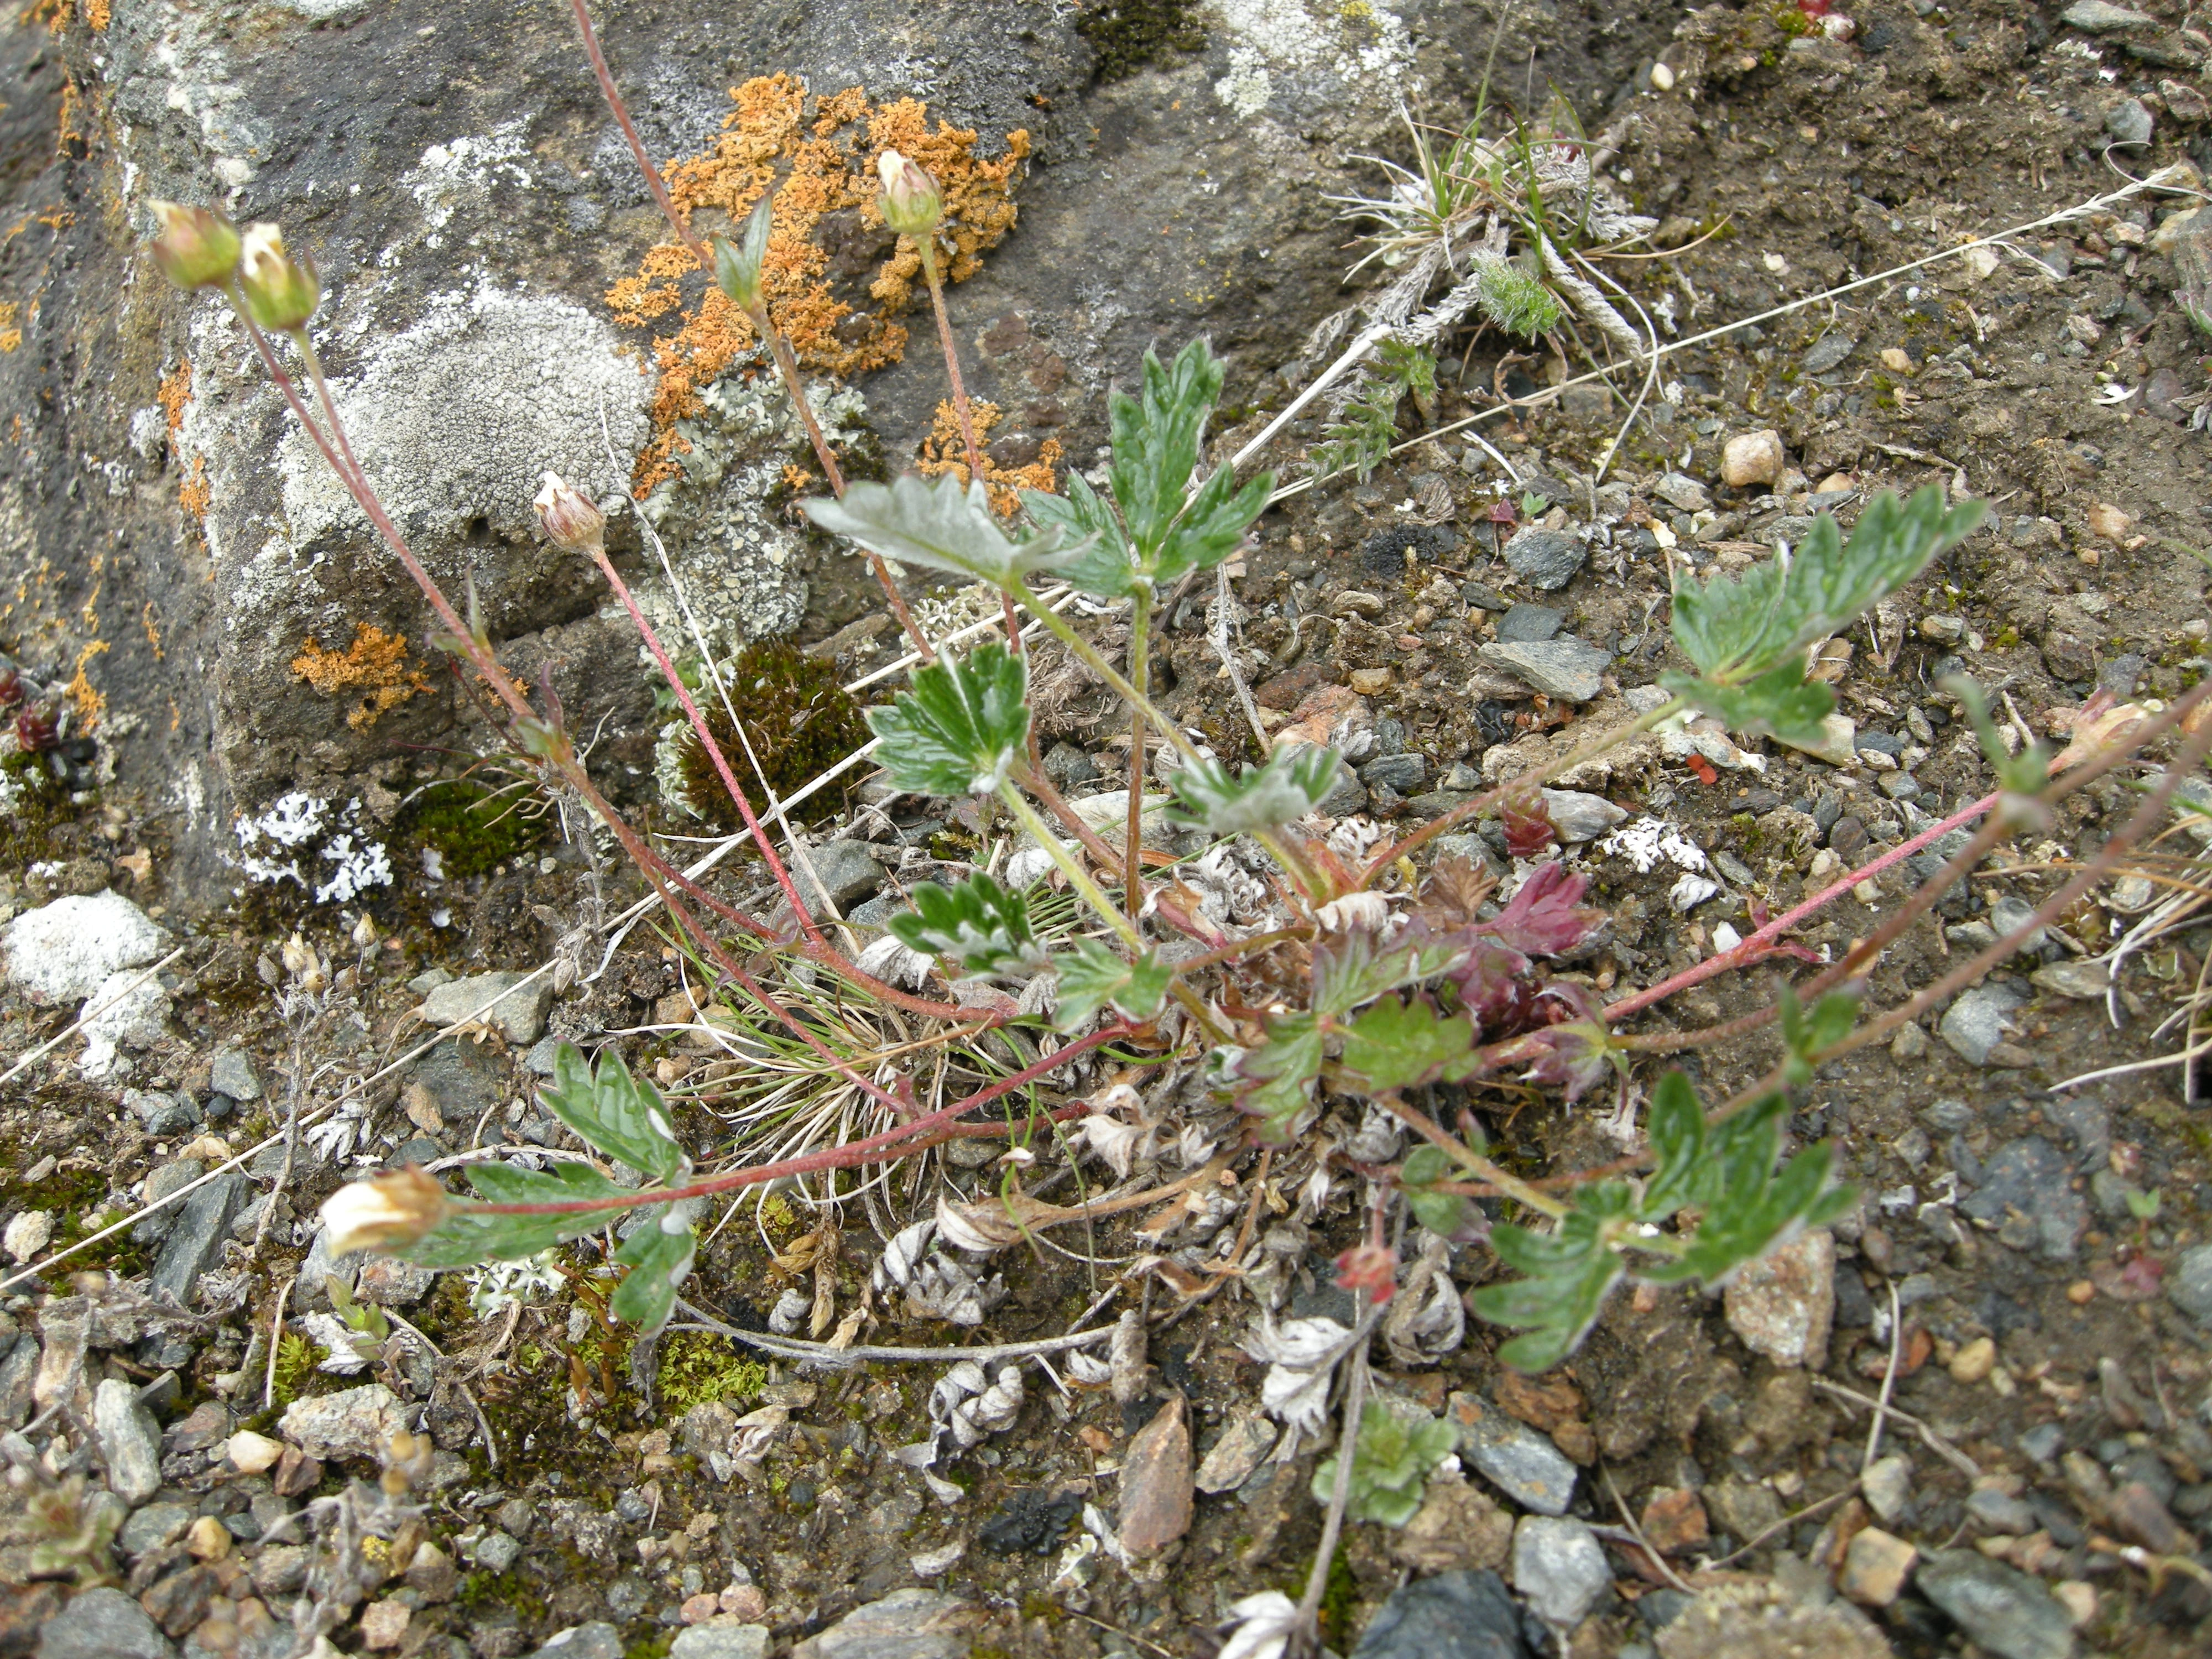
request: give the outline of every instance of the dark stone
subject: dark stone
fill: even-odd
[[[1510,568],[1539,589],[1553,590],[1565,586],[1581,568],[1588,554],[1583,540],[1566,532],[1529,527],[1520,532],[1507,543],[1503,554]]]
[[[137,1602],[115,1589],[102,1587],[82,1592],[46,1623],[37,1651],[39,1659],[174,1659],[175,1649]]]
[[[1494,613],[1508,611],[1514,603],[1486,584],[1470,581],[1463,584],[1460,590],[1462,599],[1471,606]]]
[[[151,1274],[151,1287],[156,1294],[166,1291],[188,1307],[199,1276],[215,1261],[233,1219],[251,1189],[246,1176],[233,1170],[215,1177],[185,1200]]]
[[[1082,1511],[1082,1499],[1075,1494],[1048,1494],[1036,1488],[1018,1492],[978,1530],[977,1541],[986,1549],[1001,1556],[1019,1553],[1050,1554]]]
[[[1499,1576],[1491,1571],[1457,1571],[1418,1580],[1393,1594],[1369,1624],[1353,1653],[1352,1659],[1527,1659],[1520,1611]]]
[[[1869,844],[1869,836],[1865,824],[1853,814],[1839,817],[1827,835],[1827,846],[1846,861],[1856,859]]]
[[[181,1638],[204,1619],[217,1586],[215,1573],[206,1565],[195,1565],[162,1578],[141,1595],[139,1603],[169,1637]]]
[[[625,1646],[616,1626],[603,1621],[596,1621],[556,1633],[546,1644],[538,1650],[532,1659],[622,1659]],[[521,1644],[518,1639],[510,1650],[520,1654]]]
[[[1449,556],[1459,549],[1459,536],[1447,526],[1399,526],[1377,531],[1369,537],[1361,549],[1360,561],[1368,570],[1378,574],[1404,574],[1407,566],[1407,554],[1413,554],[1413,562],[1436,562]]]
[[[2133,695],[2148,666],[2146,659],[2139,653],[2130,652],[2116,656],[2108,662],[2098,675],[2098,684],[2118,698],[2124,700]]]
[[[2016,1249],[2034,1249],[2048,1261],[2070,1261],[2088,1221],[2087,1204],[2070,1186],[2072,1167],[2057,1148],[2039,1136],[2027,1136],[2008,1144],[1988,1161],[1982,1184],[1958,1206],[1973,1219],[1996,1226],[2001,1240]]]
[[[1893,734],[1875,729],[1862,728],[1854,736],[1854,747],[1860,751],[1875,751],[1893,759],[1900,754],[1904,746],[1904,741]]]
[[[1842,802],[1834,793],[1824,792],[1814,797],[1809,815],[1824,836],[1832,831],[1842,815]]]
[[[1043,768],[1048,776],[1063,791],[1076,785],[1096,781],[1101,775],[1089,753],[1074,744],[1063,741],[1055,744],[1043,756]]]
[[[1496,625],[1496,636],[1502,642],[1535,642],[1550,640],[1559,632],[1565,619],[1563,613],[1547,607],[1528,604],[1517,604],[1499,618]]]
[[[1970,1549],[1936,1550],[1924,1559],[1915,1578],[1919,1591],[1950,1617],[1966,1635],[2000,1659],[2070,1659],[2076,1650],[2070,1620],[2065,1609],[2040,1581]]]
[[[1863,1280],[1856,1271],[1842,1268],[1836,1275],[1833,1322],[1838,1329],[1855,1329],[1871,1327],[1875,1311],[1873,1300]]]
[[[507,1095],[504,1061],[497,1045],[454,1038],[440,1042],[415,1066],[412,1080],[420,1083],[434,1097],[447,1121],[472,1124],[488,1109],[501,1103]]]
[[[1388,787],[1403,795],[1415,789],[1425,781],[1427,774],[1426,760],[1418,753],[1385,754],[1370,761],[1359,769],[1360,777],[1371,791]]]
[[[68,1593],[61,1584],[51,1582],[37,1582],[26,1586],[0,1587],[0,1654],[6,1659],[20,1659],[33,1653],[38,1645],[40,1629],[64,1607]]]

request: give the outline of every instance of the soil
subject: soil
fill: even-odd
[[[1578,787],[1680,826],[1716,863],[1728,890],[1680,916],[1667,896],[1680,871],[1579,852],[1612,930],[1575,973],[1613,997],[1685,968],[1823,885],[1824,852],[1854,866],[1991,787],[1943,675],[1970,672],[2040,736],[2094,690],[2170,701],[2204,671],[2207,522],[2204,343],[2177,301],[2189,258],[2153,250],[2174,198],[2142,196],[1674,354],[1608,471],[1598,466],[1627,410],[1619,392],[1535,398],[1547,369],[1462,337],[1427,421],[1405,412],[1406,440],[1518,396],[1480,429],[1516,475],[1455,432],[1271,511],[1237,574],[1243,669],[1273,718],[1362,708],[1384,754],[1420,757],[1416,783],[1369,782],[1367,806],[1402,831],[1449,805],[1455,767],[1496,781],[1543,747],[1628,715],[1626,696],[1673,666],[1657,525],[1699,570],[1742,565],[1825,493],[1847,525],[1874,492],[1936,483],[1989,503],[1989,522],[1849,640],[1837,695],[1874,757],[1844,768],[1755,741],[1745,771],[1633,745]],[[2144,1659],[2200,1652],[2212,1601],[2187,1570],[2148,1573],[2120,1546],[2192,1558],[2212,1514],[2212,1336],[2166,1293],[2175,1262],[2212,1236],[2212,1135],[2179,1066],[2067,1080],[2175,1052],[2159,1028],[2212,957],[2212,926],[2182,932],[2128,959],[2109,1001],[2057,995],[2033,971],[2104,950],[2141,915],[2110,885],[2043,951],[1996,976],[2021,1000],[1999,1048],[1972,1064],[1929,1020],[1820,1073],[1796,1104],[1793,1139],[1832,1139],[1862,1204],[1837,1227],[1832,1337],[1803,1365],[1747,1346],[1717,1296],[1621,1297],[1541,1395],[1512,1382],[1480,1322],[1437,1364],[1383,1370],[1382,1390],[1441,1413],[1453,1394],[1484,1395],[1550,1436],[1582,1468],[1571,1513],[1607,1528],[1698,1511],[1707,1530],[1661,1567],[1629,1545],[1611,1547],[1613,1588],[1559,1650],[1616,1655],[1658,1640],[1676,1588],[1758,1574],[1815,1601],[1870,1522],[1927,1552],[1963,1547],[2088,1592],[2081,1644]],[[422,1396],[446,1465],[422,1498],[434,1540],[496,1527],[523,1540],[519,1561],[415,1596],[404,1652],[520,1656],[567,1626],[608,1619],[632,1655],[663,1652],[688,1597],[755,1583],[778,1652],[917,1579],[914,1558],[966,1546],[931,1583],[971,1601],[974,1655],[1212,1654],[1229,1603],[1262,1589],[1300,1593],[1321,1530],[1312,1449],[1237,1492],[1199,1498],[1190,1532],[1156,1563],[1070,1562],[1085,1504],[1113,1518],[1133,1436],[1180,1394],[1200,1458],[1258,1391],[1242,1288],[1184,1309],[1171,1276],[1132,1279],[1103,1315],[1093,1304],[1143,1249],[1144,1212],[991,1258],[1006,1294],[975,1328],[902,1318],[898,1298],[866,1290],[890,1222],[854,1200],[829,1266],[793,1265],[813,1218],[797,1205],[742,1209],[702,1252],[690,1296],[750,1330],[793,1288],[873,1311],[863,1343],[1021,1343],[1139,1305],[1157,1328],[1133,1394],[1030,1373],[1014,1425],[933,1465],[962,1494],[946,1504],[889,1451],[927,1438],[937,1366],[873,1362],[838,1372],[702,1364],[733,1410],[788,1413],[757,1464],[720,1480],[674,1403],[589,1316],[590,1281],[483,1321],[453,1274],[403,1310],[447,1356]],[[2026,5],[1863,3],[1844,43],[1753,10],[1692,13],[1666,52],[1675,89],[1583,112],[1594,131],[1633,105],[1613,170],[1673,253],[1609,267],[1646,309],[1695,334],[2078,203],[2207,149],[2203,38],[2170,26],[2091,37]],[[206,1096],[218,1048],[252,1054],[270,1097],[207,1128],[241,1149],[280,1128],[286,1077],[313,1072],[315,1099],[365,1075],[380,1150],[427,1133],[441,1155],[527,1137],[534,1074],[497,1033],[412,1061],[416,975],[533,967],[562,946],[592,875],[551,830],[436,892],[407,883],[368,902],[376,933],[264,890],[192,924],[172,987],[178,1036],[137,1055],[129,1086]],[[51,1209],[66,1244],[192,1138],[145,1133],[118,1097],[57,1060],[9,1085],[0,1108],[0,1216]],[[0,862],[15,908],[111,884],[173,923],[158,804],[89,778],[73,808],[11,821]],[[2138,769],[2076,794],[1889,951],[1865,988],[1885,1008],[1946,969],[2002,900],[2039,900],[2131,810]],[[674,952],[644,929],[554,1007],[556,1033],[603,1039],[673,1091],[702,1166],[733,1148],[701,1049],[655,1030],[682,975]],[[313,1231],[288,1219],[252,1261],[247,1297],[198,1333],[169,1415],[228,1399],[243,1425],[274,1421],[235,1377]],[[1505,602],[1540,605],[1613,658],[1607,690],[1586,706],[1528,696],[1482,662]],[[1607,1106],[1511,1089],[1474,1100],[1516,1167],[1549,1171],[1607,1163],[1624,1149]],[[1256,751],[1193,592],[1166,610],[1157,684],[1224,756]],[[1392,1528],[1348,1528],[1324,1627],[1342,1653],[1423,1560]],[[1501,499],[1520,517],[1607,532],[1571,582],[1541,592],[1512,575],[1486,513]],[[258,969],[294,927],[347,971],[295,1048]],[[1291,1313],[1341,1311],[1330,1262],[1363,1229],[1356,1183],[1341,1180],[1292,1263]],[[1901,1505],[1879,1516],[1857,1495],[1869,1418],[1837,1389],[1878,1395],[1893,1370],[1893,1401],[1928,1427],[1884,1437],[1910,1468]],[[1638,1018],[1638,1034],[1702,1026],[1766,1006],[1786,962],[1717,977]],[[928,1213],[942,1181],[973,1196],[1000,1181],[989,1140],[962,1142],[882,1194],[900,1223]],[[1814,956],[1864,936],[1921,876],[1908,864],[1834,902],[1794,936]],[[145,1272],[149,1246],[107,1243],[15,1292],[10,1317],[35,1328],[41,1298]],[[1960,1627],[1914,1589],[1869,1613],[1899,1654],[1964,1652]],[[1086,750],[1110,787],[1126,769],[1103,705],[1079,685],[1051,707],[1045,737]],[[1763,1036],[1680,1057],[1709,1098],[1754,1079],[1777,1055]],[[1790,476],[1737,491],[1718,482],[1729,437],[1778,432]],[[1240,362],[1224,453],[1291,395]],[[0,1010],[0,1054],[20,1055],[66,1021],[14,1001]],[[256,1480],[202,1471],[177,1482],[209,1514],[243,1510]],[[2106,112],[2132,96],[2155,118],[2148,148],[2107,150]],[[339,1176],[307,1157],[285,1196],[307,1218]],[[1264,1202],[1291,1208],[1310,1157],[1279,1163]],[[860,606],[848,590],[813,613],[803,637],[823,638]],[[1125,6],[1177,50],[1182,8]],[[1463,1289],[1498,1270],[1479,1245],[1451,1258]],[[150,1380],[143,1350],[100,1353],[107,1375]],[[407,1115],[421,1084],[443,1127]],[[307,1394],[364,1381],[307,1374]]]

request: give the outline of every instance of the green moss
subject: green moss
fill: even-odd
[[[1122,80],[1174,52],[1191,53],[1203,50],[1206,43],[1205,30],[1197,18],[1195,0],[1107,0],[1083,9],[1073,25],[1097,55],[1097,78],[1108,82]]]
[[[300,1395],[316,1376],[321,1352],[303,1335],[289,1332],[279,1340],[274,1372],[274,1396],[279,1403],[289,1403]]]
[[[715,1401],[744,1402],[757,1398],[768,1380],[766,1365],[744,1358],[726,1342],[705,1333],[675,1333],[662,1344],[656,1385],[669,1413],[678,1417],[697,1405]]]
[[[432,784],[412,796],[399,813],[394,833],[403,844],[436,849],[447,878],[465,878],[484,873],[533,849],[546,838],[548,817],[532,808],[543,805],[535,795],[515,787],[498,792],[472,779],[458,779]]]
[[[787,644],[771,642],[748,647],[725,671],[731,707],[745,729],[742,743],[718,696],[703,696],[699,700],[714,737],[757,815],[769,810],[761,777],[781,796],[793,793],[866,744],[869,734],[857,703],[842,689],[834,664],[811,657]],[[707,823],[726,831],[738,830],[744,823],[696,733],[686,729],[678,742],[678,762],[684,800]],[[798,814],[810,822],[842,805],[842,792],[825,789],[806,801]]]
[[[12,794],[16,798],[12,810],[0,815],[0,867],[18,871],[55,855],[54,832],[82,810],[71,803],[66,787],[56,780],[40,756],[17,750],[0,758],[0,795]]]

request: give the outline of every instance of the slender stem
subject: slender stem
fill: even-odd
[[[1566,1214],[1568,1207],[1479,1154],[1416,1109],[1407,1104],[1393,1092],[1376,1097],[1378,1103],[1460,1164],[1523,1204],[1556,1219]]]
[[[1344,1409],[1345,1423],[1337,1449],[1337,1474],[1318,1551],[1297,1610],[1297,1629],[1314,1632],[1347,1510],[1365,1401],[1367,1377],[1367,1347],[1374,1321],[1367,1291],[1357,1291],[1355,1339],[1352,1352]]]
[[[1129,704],[1140,710],[1188,761],[1200,758],[1196,750],[1175,723],[1056,612],[1043,604],[1026,585],[1017,581],[1011,589],[1012,596],[1029,610],[1085,665]]]
[[[970,405],[944,298],[943,283],[934,243],[933,232],[918,240],[918,245],[947,368],[951,398],[966,456],[970,484],[985,481],[982,459],[975,430]]]
[[[793,908],[798,923],[811,942],[824,943],[806,903],[750,806],[720,747],[654,629],[601,544],[589,550],[594,562],[622,602],[673,691],[772,874]]]
[[[618,91],[596,34],[586,0],[571,0],[571,6],[602,94],[615,117],[653,196],[678,235],[697,259],[702,269],[709,271],[714,269],[712,257],[678,213],[659,173],[648,155]]]
[[[1039,767],[1034,764],[1019,769],[1018,782],[1038,798],[1102,868],[1113,868],[1117,856],[1100,835],[1081,818]]]
[[[1141,708],[1131,706],[1130,750],[1127,774],[1127,827],[1125,890],[1131,913],[1140,912],[1144,899],[1140,859],[1140,823],[1142,810],[1142,784],[1146,771],[1146,715]],[[1128,655],[1130,682],[1141,690],[1148,689],[1148,642],[1152,606],[1149,580],[1141,580],[1133,603]]]
[[[1142,939],[1136,928],[1097,884],[1078,859],[1066,851],[1042,817],[1030,807],[1011,782],[1000,784],[997,795],[1091,906],[1134,950],[1142,951]]]

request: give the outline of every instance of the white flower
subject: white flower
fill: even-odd
[[[411,1165],[343,1187],[321,1206],[320,1218],[328,1233],[327,1253],[335,1259],[361,1249],[390,1250],[416,1241],[435,1227],[446,1213],[447,1200],[442,1188],[434,1178]]]

